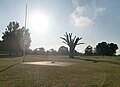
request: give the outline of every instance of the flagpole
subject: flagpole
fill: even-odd
[[[24,62],[25,54],[25,32],[26,28],[27,16],[27,5],[26,3],[25,14],[25,22],[24,29],[25,27],[24,32],[24,42],[23,46],[24,44],[23,51],[23,58],[22,62]]]

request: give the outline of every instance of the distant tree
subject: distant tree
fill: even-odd
[[[108,45],[109,51],[109,55],[111,55],[111,56],[116,54],[116,51],[118,48],[117,44],[111,43],[109,44]]]
[[[25,29],[24,27],[22,28],[26,30],[24,30],[23,37],[20,39],[23,39],[25,47],[25,52],[29,49],[31,41],[30,32],[29,34],[29,29]]]
[[[98,45],[96,47],[96,51],[98,55],[108,56],[112,56],[115,55],[116,51],[118,48],[117,44],[111,43],[110,44],[105,42],[101,42],[103,43],[98,43]]]
[[[16,30],[18,30],[19,26],[19,24],[14,22],[10,22],[6,29],[5,28],[5,32],[3,34],[2,38],[6,48],[9,52],[10,56],[11,54],[11,53],[16,46],[16,42],[17,42],[15,38],[16,36]]]
[[[32,49],[28,48],[30,49],[27,49],[26,53],[30,55],[34,54],[33,53]]]
[[[98,43],[98,45],[96,47],[96,51],[98,55],[104,55],[102,56],[106,55],[108,47],[106,46],[108,46],[106,42],[101,42],[103,43]]]
[[[47,50],[45,53],[45,55],[50,55],[50,50]]]
[[[3,41],[0,40],[0,53],[2,54],[6,54],[7,52],[7,50],[3,42]]]
[[[88,45],[85,49],[85,55],[91,56],[92,54],[93,56],[93,50],[92,46]]]
[[[44,55],[45,54],[45,50],[42,46],[41,48],[37,48],[33,50],[33,54],[36,55]]]
[[[5,32],[4,32],[2,37],[5,49],[7,49],[10,55],[13,53],[15,53],[13,54],[21,52],[22,53],[24,49],[24,46],[26,51],[29,47],[31,42],[31,40],[29,30],[24,28],[25,27],[19,28],[19,23],[15,22],[10,22],[6,29],[5,28]]]
[[[79,56],[80,54],[78,51],[74,50],[73,53],[74,56]]]
[[[38,55],[39,49],[37,48],[36,47],[33,51],[34,56],[35,55]]]
[[[2,41],[0,39],[0,50],[1,52],[4,48],[4,45]]]
[[[68,55],[69,53],[68,48],[64,46],[61,46],[58,50],[59,55]]]
[[[69,56],[70,58],[74,58],[74,51],[76,46],[81,44],[85,44],[83,43],[79,43],[78,44],[79,40],[83,39],[75,36],[76,37],[72,38],[72,33],[69,33],[68,35],[67,31],[65,35],[64,34],[65,38],[63,37],[59,37],[64,40],[63,43],[67,44],[69,47],[69,52],[70,50]]]
[[[50,55],[57,55],[57,51],[52,48],[51,50],[50,48]]]
[[[39,54],[41,55],[45,55],[45,50],[42,46],[42,48],[39,48]]]

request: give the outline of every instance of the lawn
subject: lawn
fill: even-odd
[[[34,56],[30,56],[30,55],[25,57],[25,62],[34,61],[50,61],[69,62],[74,63],[73,65],[61,67],[62,66],[49,66],[33,65],[29,65],[21,64],[22,58],[23,57],[11,58],[0,58],[0,87],[120,87],[120,57],[108,57],[92,56],[84,57],[86,56],[80,57],[75,58],[77,59],[69,59],[68,57],[62,56],[38,56],[40,55]]]

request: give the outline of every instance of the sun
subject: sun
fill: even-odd
[[[30,20],[30,24],[33,29],[38,31],[39,32],[46,32],[48,28],[49,24],[49,22],[47,21],[49,21],[47,16],[45,14],[38,12],[34,12],[31,16]]]

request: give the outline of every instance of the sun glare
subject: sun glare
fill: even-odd
[[[36,12],[31,15],[31,20],[30,18],[31,23],[30,23],[33,29],[38,31],[41,32],[46,32],[48,28],[48,17],[45,15],[39,12]]]

